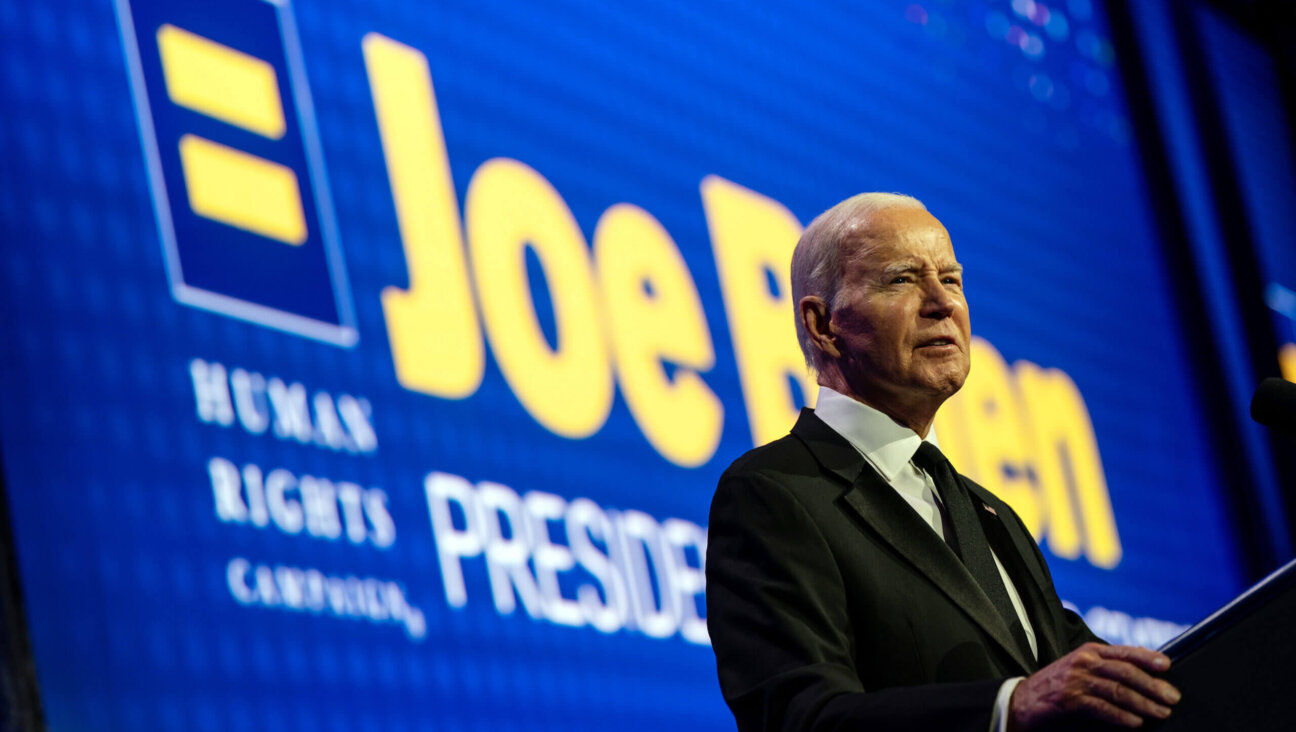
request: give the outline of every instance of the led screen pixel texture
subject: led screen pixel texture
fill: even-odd
[[[445,729],[449,730],[716,729],[732,724],[716,687],[711,651],[684,623],[706,611],[687,585],[697,574],[709,500],[719,472],[753,444],[731,325],[700,185],[712,175],[783,206],[803,224],[835,201],[865,189],[918,195],[949,229],[966,271],[974,332],[1004,356],[1064,371],[1084,395],[1123,552],[1114,568],[1049,556],[1058,591],[1113,640],[1156,642],[1235,595],[1242,583],[1186,356],[1102,17],[1088,2],[1059,3],[1047,17],[1018,3],[888,2],[798,8],[732,3],[631,6],[602,3],[303,2],[270,12],[260,0],[236,0],[201,13],[188,3],[0,3],[3,258],[0,438],[19,569],[45,714],[50,729]],[[588,437],[560,437],[524,408],[481,327],[484,375],[469,395],[450,399],[408,389],[397,379],[383,290],[412,287],[362,43],[385,38],[425,57],[460,213],[476,171],[495,158],[520,162],[552,184],[587,244],[606,209],[626,201],[651,214],[672,239],[697,291],[715,362],[699,376],[724,409],[716,450],[697,467],[679,467],[654,449],[631,413],[620,380],[607,417]],[[287,113],[317,132],[347,291],[329,316],[353,307],[357,340],[349,346],[177,299],[170,274],[124,28],[141,19],[187,27],[274,67]],[[633,614],[570,626],[527,604],[526,591],[497,583],[481,553],[460,545],[461,586],[447,576],[447,538],[471,533],[464,490],[505,512],[530,494],[556,544],[577,510],[597,555],[612,555],[602,520],[635,539],[621,562]],[[266,241],[246,255],[219,257],[221,277],[255,282],[274,303],[290,303],[339,292],[263,270],[284,242]],[[568,293],[548,290],[550,271],[532,255],[529,281],[539,327],[553,348],[563,343],[553,310]],[[269,482],[311,511],[230,504],[229,481]],[[585,584],[601,608],[616,594],[583,564],[558,574],[557,596],[572,601]],[[203,398],[198,382],[248,389],[253,406],[236,415]],[[294,28],[312,108],[306,112],[288,74],[285,16]],[[212,121],[190,131],[270,160],[274,153]],[[281,425],[275,408],[305,395],[310,423]],[[500,551],[528,528],[498,523]],[[321,598],[292,609],[286,585]],[[320,183],[302,163],[281,159],[296,177]],[[685,599],[663,597],[665,564],[675,584]]]

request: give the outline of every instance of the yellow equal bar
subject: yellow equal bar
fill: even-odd
[[[164,23],[156,33],[168,95],[176,104],[272,139],[282,138],[285,133],[285,120],[274,67],[270,63],[172,25]]]
[[[191,209],[198,215],[291,245],[301,245],[308,237],[297,178],[290,168],[188,133],[182,137],[178,145]]]

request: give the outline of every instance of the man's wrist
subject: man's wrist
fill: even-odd
[[[1017,686],[1026,677],[1015,677],[1004,681],[997,694],[991,718],[989,732],[1008,732],[1010,717],[1010,700]]]

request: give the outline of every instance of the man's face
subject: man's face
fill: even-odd
[[[913,208],[891,208],[874,215],[865,229],[843,244],[843,280],[830,311],[829,329],[836,337],[837,362],[851,391],[874,406],[892,413],[914,403],[939,404],[960,389],[969,371],[970,321],[962,286],[962,268],[956,261],[948,232],[936,218],[924,210]]]

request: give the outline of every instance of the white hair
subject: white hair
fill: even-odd
[[[797,337],[808,367],[819,371],[821,355],[804,327],[798,305],[802,298],[812,295],[820,296],[832,307],[835,303],[842,278],[843,243],[854,233],[868,228],[869,219],[882,210],[892,208],[914,208],[927,210],[922,202],[911,196],[893,193],[872,192],[858,194],[839,203],[816,217],[804,230],[794,250],[791,266],[791,283]]]

